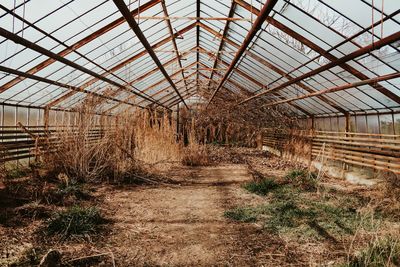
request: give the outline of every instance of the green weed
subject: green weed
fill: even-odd
[[[243,187],[250,192],[260,195],[266,195],[271,191],[276,189],[280,186],[274,180],[270,179],[264,179],[258,182],[254,181],[253,181],[246,184]]]
[[[369,244],[369,246],[358,255],[352,258],[345,266],[348,267],[365,267],[396,266],[400,266],[400,241],[392,237],[386,237],[374,241]]]
[[[225,217],[236,221],[245,222],[255,222],[257,219],[257,210],[251,207],[239,207],[234,209],[226,211],[225,211],[224,215]]]
[[[318,185],[317,180],[317,175],[304,169],[296,169],[291,171],[285,176],[285,180],[292,184],[300,187],[305,190],[310,191],[314,191],[316,190]]]
[[[56,213],[50,220],[47,227],[47,233],[50,235],[60,235],[64,238],[67,238],[71,236],[82,236],[94,234],[99,230],[100,225],[104,223],[105,221],[97,208],[93,207],[86,208],[78,206],[74,206],[68,209],[68,210]]]
[[[10,168],[11,169],[6,170],[6,174],[5,177],[7,179],[14,179],[21,178],[26,176],[30,173],[30,169],[26,167],[22,167],[22,166],[17,165]]]

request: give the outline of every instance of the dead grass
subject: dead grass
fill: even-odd
[[[105,223],[106,220],[103,218],[99,211],[96,207],[86,207],[74,206],[66,210],[55,213],[49,221],[47,222],[46,231],[49,235],[56,235],[64,239],[72,237],[87,237],[95,234],[100,230],[100,226]]]
[[[387,236],[381,237],[376,237],[372,240],[369,243],[366,247],[351,257],[343,266],[348,267],[365,267],[374,266],[391,267],[400,266],[400,242],[397,237]]]
[[[55,134],[50,137],[52,141],[47,143],[48,151],[42,156],[45,166],[54,178],[60,174],[65,175],[72,183],[81,182],[96,182],[105,181],[118,182],[135,179],[145,181],[149,180],[149,175],[142,175],[148,172],[156,172],[155,167],[159,162],[179,162],[182,157],[182,146],[177,140],[175,133],[176,127],[166,112],[151,112],[146,110],[133,114],[125,113],[111,119],[101,117],[99,122],[98,115],[93,115],[97,104],[89,101],[79,108],[79,117],[74,125],[63,127],[59,126]]]
[[[160,162],[166,162],[168,161],[177,162],[181,160],[182,146],[177,140],[176,133],[176,124],[169,118],[167,113],[158,116],[157,113],[149,113],[145,112],[138,115],[136,125],[134,132],[134,141],[135,145],[134,154],[135,158],[149,164],[154,164]]]
[[[384,216],[396,221],[400,220],[400,176],[396,174],[392,173],[384,172],[378,172],[378,177],[383,181],[376,186],[375,190],[373,190],[369,196],[372,204],[375,210]]]
[[[210,164],[210,159],[209,159],[207,146],[203,144],[200,144],[197,135],[196,137],[195,125],[195,121],[196,120],[192,119],[191,126],[189,130],[188,131],[188,145],[183,149],[182,164],[188,166],[206,166]]]

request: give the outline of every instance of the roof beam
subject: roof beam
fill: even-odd
[[[222,36],[218,50],[213,66],[214,70],[217,66],[220,55],[220,51],[221,52],[224,45],[224,39],[227,35],[229,28],[230,21],[228,20],[227,20],[223,31]],[[229,19],[230,18],[232,18],[235,12],[236,4],[233,0],[228,14]],[[210,87],[211,81],[213,77],[214,71],[212,71],[208,82],[208,87]]]
[[[197,19],[196,32],[196,47],[198,48],[200,45],[200,28],[198,22],[199,24],[199,19]],[[200,55],[198,51],[196,53],[197,71],[196,80],[197,78],[197,86],[198,88],[199,72],[199,57]],[[199,18],[200,16],[200,0],[196,0],[196,17]]]
[[[252,27],[249,31],[238,51],[220,82],[219,84],[213,93],[206,107],[208,107],[212,101],[216,94],[222,86],[234,68],[236,64],[239,60],[256,34],[260,29],[265,20],[268,16],[277,2],[277,0],[267,0],[262,9],[259,15],[254,23]]]
[[[17,18],[24,23],[30,27],[38,31],[47,37],[67,48],[71,48],[70,47],[60,40],[56,38],[42,29],[26,20],[22,17],[21,17],[17,14],[0,4],[0,8],[4,10],[9,14]],[[92,60],[85,55],[81,53],[78,51],[74,50],[75,53],[89,62],[101,69],[107,74],[109,74],[120,80],[126,84],[123,86],[130,86],[134,89],[137,90],[139,89],[135,88],[132,84],[127,84],[127,82],[123,79],[113,73],[107,72],[109,71],[96,62]],[[159,106],[160,104],[155,101]],[[130,91],[127,88],[126,91]],[[105,76],[107,75],[103,75],[101,76]]]
[[[157,86],[165,82],[166,80],[166,78],[163,79],[151,85],[143,90],[141,91],[143,92],[147,92]],[[170,88],[170,86],[164,88],[152,95],[152,97],[156,96],[157,95],[162,91],[166,90]],[[196,64],[194,61],[193,63],[182,69],[184,70],[187,68],[194,66]],[[137,97],[133,96],[131,96],[125,100],[129,101],[133,100]],[[171,77],[172,77],[180,73],[181,70],[178,70],[178,71],[172,74]],[[108,109],[111,110],[117,108],[120,104],[118,104]],[[142,101],[137,104],[139,104],[143,103],[143,101]],[[186,79],[192,75],[190,75],[185,78]],[[184,79],[181,80],[177,82],[178,83]]]
[[[110,72],[114,72],[118,70],[140,58],[148,54],[147,53],[147,52],[144,48],[144,50],[120,62],[116,65],[111,68],[106,72],[105,72],[100,75],[104,75]],[[169,42],[172,38],[174,38],[179,35],[183,34],[188,31],[194,28],[196,24],[197,23],[193,23],[183,28],[173,35],[163,39],[152,46],[153,49],[160,47],[165,44]],[[75,94],[75,92],[71,92],[69,93],[64,95],[47,105],[51,107],[59,103]],[[84,83],[81,87],[85,88],[93,84],[99,80],[100,79],[94,78]],[[127,84],[131,85],[136,81],[133,81]],[[156,70],[159,70],[158,66]]]
[[[266,104],[263,106],[274,106],[279,104],[288,103],[299,100],[312,97],[319,96],[324,94],[331,93],[348,89],[353,88],[358,86],[375,84],[380,81],[384,81],[392,79],[399,78],[400,76],[400,72],[395,72],[395,73],[384,75],[378,77],[350,83],[343,85],[330,88],[312,93],[284,100]]]
[[[251,22],[251,19],[241,18],[221,17],[189,17],[169,16],[140,16],[140,19],[145,20],[182,20],[193,21],[193,20],[197,21],[201,20],[208,21],[247,21]],[[160,0],[163,1],[165,0]]]
[[[279,68],[257,55],[248,50],[244,52],[253,59],[269,68],[273,71],[277,73],[282,76],[284,76],[289,80],[293,80],[294,78]],[[227,43],[228,43],[236,48],[239,48],[239,45],[235,42],[226,37],[225,38],[219,33],[207,26],[200,22],[200,26],[218,38],[222,39]],[[326,98],[321,96],[324,102],[328,104],[338,111],[345,114],[347,111],[339,106],[337,104],[330,100]],[[310,93],[315,92],[315,90],[311,88],[299,81],[299,82],[294,83],[297,85],[301,88]],[[260,87],[265,88],[268,86],[260,84]],[[240,69],[236,68],[235,71],[239,70]]]
[[[168,80],[165,78],[155,83],[143,90],[143,91],[147,91],[146,92],[166,82]],[[172,77],[173,77],[181,73],[181,71],[183,71],[192,67],[196,65],[196,62],[194,62],[189,65],[183,68],[178,70],[174,73],[169,76]],[[162,90],[160,90],[153,94],[151,95],[154,96],[155,96],[162,92]],[[185,79],[190,77],[191,76],[187,76],[187,77],[180,80],[177,83],[181,82],[187,80]],[[165,90],[166,90],[170,88],[169,86],[164,89]],[[140,103],[144,102],[142,101],[138,102]]]
[[[171,41],[173,45],[177,58],[178,64],[182,71],[181,72],[183,78],[185,78],[183,68],[181,61],[181,56],[179,52],[177,44],[174,36],[172,27],[171,22],[170,20],[166,20],[167,27],[169,31],[171,37]],[[168,17],[168,11],[165,2],[165,0],[162,0],[161,3],[163,10],[164,15],[167,17]],[[187,85],[185,80],[185,85],[187,90]]]
[[[239,69],[235,69],[236,74],[237,73],[246,79],[262,87],[262,84],[255,79],[244,72],[240,71]],[[240,90],[245,92],[245,94],[249,95],[253,95],[253,93],[243,87],[236,82],[232,80],[227,80],[230,82],[240,89]],[[299,110],[308,116],[311,116],[312,114],[295,104],[291,103],[289,104],[293,106],[293,107]],[[212,53],[203,49],[200,49],[204,52],[208,53],[209,56],[214,57],[216,56],[212,54]],[[275,96],[283,100],[284,100],[284,97],[276,93]],[[221,59],[220,58],[220,62],[225,65],[228,66],[229,64]],[[217,75],[219,75],[218,72]]]
[[[186,108],[189,109],[184,100],[181,96],[174,83],[164,68],[161,63],[150,44],[146,38],[138,25],[135,20],[132,16],[124,1],[125,0],[113,0],[114,3],[120,11],[125,19],[129,25],[149,54],[162,73],[167,79],[171,86],[182,101]]]
[[[120,25],[126,20],[122,17],[118,19],[97,30],[91,34],[84,38],[69,46],[71,48],[67,48],[58,53],[59,56],[64,57],[79,48],[94,40],[100,36],[106,33]],[[41,70],[57,61],[52,58],[50,58],[43,61],[37,65],[26,71],[26,73],[33,74]],[[140,6],[140,10],[136,9],[131,11],[132,16],[139,14],[149,9],[154,6],[160,2],[160,0],[152,0]],[[22,81],[26,78],[24,77],[17,77],[0,87],[0,93],[1,93]]]
[[[387,45],[400,40],[400,32],[397,32],[384,38],[374,43],[361,48],[349,54],[322,66],[288,81],[269,89],[254,96],[248,98],[238,103],[238,104],[242,104],[252,100],[268,93],[280,90],[297,82],[305,79],[327,70],[331,68],[363,55]]]
[[[86,94],[91,95],[108,100],[114,101],[120,103],[126,104],[132,106],[143,108],[145,108],[139,105],[138,105],[122,100],[116,99],[112,97],[93,92],[77,87],[66,84],[56,81],[45,78],[24,72],[5,67],[6,66],[0,66],[0,71],[3,72],[15,75],[20,76],[26,79],[26,78],[53,85],[57,86],[78,92],[81,92]]]
[[[126,90],[143,98],[151,102],[155,102],[155,101],[132,90],[127,89],[126,87],[97,73],[90,70],[82,66],[63,57],[48,50],[17,35],[4,29],[5,28],[0,27],[0,36],[1,36],[14,42],[21,45],[33,50],[39,53],[47,56],[66,65],[67,65],[82,72],[90,75],[106,82],[121,89]]]
[[[325,57],[331,61],[336,61],[338,58],[332,54],[322,48],[313,42],[271,17],[267,17],[266,21],[272,25],[290,36],[300,42],[304,44],[313,50],[317,52],[322,56]],[[370,85],[387,97],[399,104],[400,104],[400,97],[390,91],[386,88],[378,84],[372,84]],[[359,79],[364,80],[369,78],[368,76],[362,73],[353,67],[344,62],[338,65]],[[234,0],[236,3],[244,8],[248,11],[257,15],[261,12],[258,9],[242,0]],[[353,36],[347,40],[360,47],[362,47],[359,44],[352,42]]]

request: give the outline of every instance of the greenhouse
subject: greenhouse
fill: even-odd
[[[400,266],[400,2],[396,0],[102,0],[4,0],[0,5],[0,266]]]

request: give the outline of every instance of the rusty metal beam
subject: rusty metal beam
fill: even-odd
[[[165,78],[151,85],[142,91],[146,91],[146,92],[154,88],[155,87],[160,85],[166,82],[168,80]],[[169,76],[172,77],[173,77],[181,73],[181,71],[183,71],[192,67],[196,65],[196,62],[194,62],[189,65],[183,68],[178,70]],[[154,96],[155,96],[162,92],[163,91],[161,90],[160,90],[154,94],[151,95]],[[182,79],[177,82],[178,83],[184,80],[192,76],[190,76],[190,75],[185,78]],[[166,89],[171,88],[169,86],[162,90],[164,90],[168,90]],[[142,101],[138,102],[140,103],[144,102]]]
[[[250,51],[245,51],[246,55],[247,55],[255,60],[260,63],[264,65],[280,75],[284,76],[289,80],[293,80],[294,78],[282,70],[267,61],[259,56],[255,54]],[[239,45],[237,43],[226,37],[224,37],[219,33],[215,31],[209,27],[201,23],[199,25],[212,34],[216,37],[222,39],[226,42],[235,47],[235,48],[239,48]],[[348,111],[342,108],[332,101],[326,98],[321,96],[323,101],[331,106],[335,109],[344,114]],[[308,92],[315,92],[315,90],[311,88],[299,81],[299,82],[294,83],[297,85],[301,88]],[[267,86],[261,84],[260,83],[260,87],[264,88]],[[235,70],[236,72],[240,69],[236,68]],[[215,55],[210,55],[213,56]]]
[[[197,22],[196,29],[196,47],[198,48],[200,45],[200,28],[198,24],[199,23],[199,19],[197,19],[196,22]],[[196,78],[197,80],[197,86],[198,88],[199,72],[199,57],[200,55],[198,51],[196,52],[197,72]],[[200,0],[196,0],[196,17],[199,18],[200,16]]]
[[[187,109],[189,109],[184,100],[181,96],[174,83],[164,68],[161,63],[150,44],[133,17],[132,16],[124,1],[125,0],[113,0],[114,3],[122,14],[125,19],[131,28],[147,51],[150,56],[158,67],[162,73],[167,79],[171,86],[175,91]]]
[[[384,81],[392,79],[399,78],[400,76],[400,72],[395,72],[395,73],[384,75],[378,77],[350,83],[343,85],[330,88],[312,93],[284,100],[266,104],[263,106],[274,106],[280,104],[286,103],[312,97],[319,96],[324,94],[331,93],[348,89],[364,85],[370,85],[375,84],[380,81]]]
[[[106,33],[120,25],[125,21],[123,17],[121,17],[108,24],[101,28],[84,38],[71,45],[70,44],[70,48],[65,49],[58,53],[59,56],[64,57],[79,48],[94,40],[100,36]],[[52,58],[50,58],[43,61],[37,65],[26,71],[26,73],[33,74],[43,69],[53,63],[57,61]],[[159,3],[162,0],[152,0],[142,5],[141,5],[140,9],[135,9],[131,11],[132,16],[134,16],[149,9]],[[0,93],[1,93],[7,90],[25,79],[24,77],[16,77],[10,81],[0,87]]]
[[[71,48],[66,44],[62,41],[43,30],[42,29],[26,20],[22,17],[0,4],[0,8],[7,12],[9,14],[13,16],[21,21],[30,27],[31,27],[41,33],[45,36],[63,46],[66,48]],[[109,71],[102,66],[97,63],[78,51],[74,50],[75,53],[89,62],[101,69],[107,74],[109,74],[120,80],[125,83],[127,84],[123,86],[129,86],[126,81],[113,73],[107,72]],[[131,83],[130,85],[134,90],[138,90],[139,89],[135,88]],[[101,76],[105,76],[107,75],[103,75]],[[156,104],[160,105],[159,103]],[[75,91],[70,91],[73,92]]]
[[[325,57],[331,61],[335,61],[339,59],[338,58],[313,42],[271,17],[267,17],[265,21],[272,25],[290,36],[300,42],[304,44],[324,57]],[[372,84],[370,85],[387,97],[399,104],[400,104],[400,97],[395,94],[386,88],[378,84]],[[353,67],[344,62],[338,65],[359,79],[362,80],[368,79],[369,77]],[[257,16],[260,12],[258,9],[242,0],[234,0],[237,4],[241,6],[249,12],[251,12]],[[354,44],[360,47],[362,47],[356,43],[352,42]],[[347,40],[351,42],[351,39]]]
[[[263,86],[259,81],[250,76],[244,72],[240,71],[239,69],[235,69],[236,74],[237,73],[246,79],[256,84],[261,87]],[[227,80],[232,83],[241,90],[243,90],[245,91],[247,95],[254,95],[253,93],[247,90],[236,82],[232,80]],[[291,103],[288,104],[291,105],[295,108],[299,110],[308,116],[309,116],[313,115],[307,111],[299,106],[295,104]],[[212,54],[212,53],[206,50],[201,48],[201,51],[207,53],[209,56],[214,57],[216,56]],[[274,95],[282,100],[284,100],[284,97],[276,93],[276,95],[274,92]],[[221,59],[218,60],[223,64],[227,66],[229,65],[228,63]],[[217,75],[219,75],[218,72]]]
[[[247,35],[227,70],[219,84],[213,93],[207,105],[207,107],[209,106],[216,94],[222,86],[237,63],[251,42],[254,37],[261,27],[265,20],[268,16],[277,2],[277,0],[267,0],[262,9],[259,16],[257,18]]]
[[[179,52],[178,48],[174,35],[172,26],[170,20],[167,20],[165,21],[171,37],[171,41],[173,45],[177,58],[178,63],[180,68],[182,69],[183,67],[181,61],[181,56]],[[161,3],[163,10],[164,15],[167,17],[169,16],[167,8],[165,2],[165,0],[162,0]],[[185,77],[183,69],[181,73],[183,78],[185,78]],[[187,89],[187,85],[185,80],[186,91]]]
[[[161,80],[152,85],[151,85],[143,90],[141,91],[146,92],[159,85],[167,81],[165,78]],[[153,97],[157,95],[162,91],[166,90],[170,88],[170,86],[167,87],[162,89],[155,93],[156,94],[150,95]],[[175,76],[180,73],[181,70],[177,70],[176,72],[171,75],[171,77]],[[112,110],[118,107],[121,104],[117,104],[109,109],[108,111]],[[126,101],[130,101],[136,98],[134,97],[136,96],[130,96],[130,97],[126,99]],[[184,70],[187,68],[194,66],[196,64],[195,62],[182,69]],[[192,76],[191,74],[184,79],[181,80],[176,83],[178,83],[183,80],[187,79],[187,78]],[[143,101],[142,101],[137,104],[139,104],[143,103]]]
[[[147,53],[147,52],[144,48],[144,50],[132,56],[131,57],[120,62],[116,65],[111,68],[106,72],[102,73],[101,75],[105,75],[109,72],[114,72],[118,70],[140,58],[148,54]],[[173,35],[163,39],[152,46],[153,49],[160,47],[165,44],[169,42],[172,38],[176,38],[176,36],[183,34],[192,29],[195,27],[196,23],[193,23],[183,28]],[[47,105],[51,107],[70,97],[75,94],[75,92],[71,92],[71,93],[64,95]],[[97,77],[92,79],[84,83],[81,87],[85,88],[88,87],[98,81]],[[133,81],[128,83],[131,85],[135,82]],[[158,67],[157,70],[159,70]]]
[[[229,30],[230,21],[228,20],[227,20],[223,31],[222,36],[218,50],[213,66],[214,70],[217,67],[219,58],[220,57],[220,53],[224,45],[224,39],[227,35],[228,30]],[[230,18],[234,17],[236,5],[234,1],[233,0],[228,14],[229,19]],[[209,78],[208,87],[210,86],[212,78],[213,78],[214,71],[212,71],[210,76]]]
[[[246,99],[238,103],[239,105],[247,102],[254,99],[271,92],[280,90],[297,82],[300,81],[336,66],[363,55],[371,52],[382,47],[397,41],[400,40],[400,31],[390,35],[374,43],[361,48],[343,57],[322,66],[311,71],[306,73],[275,87],[269,89],[256,95]]]
[[[235,83],[232,83],[234,86],[235,87],[241,91],[242,91],[243,94],[247,94],[250,92],[248,91],[240,85],[234,82]],[[208,76],[204,75],[203,73],[199,72],[199,75],[203,77],[207,80],[208,80]],[[160,102],[164,104],[169,101],[177,97],[175,96],[169,100],[165,102]],[[223,86],[222,88],[226,89],[228,92],[232,92],[229,89]],[[200,65],[205,66],[207,66],[206,65],[200,62]],[[210,81],[218,84],[216,81],[212,80]],[[195,72],[188,76],[189,77],[195,74]],[[223,75],[217,73],[216,75],[221,76]],[[204,49],[200,49],[200,51],[205,51]],[[169,96],[173,93],[171,93],[165,96]],[[230,82],[232,82],[231,80]]]
[[[1,36],[23,46],[24,46],[37,52],[71,67],[85,73],[104,81],[110,84],[139,96],[149,101],[157,104],[155,101],[132,90],[127,89],[126,87],[97,73],[90,70],[57,54],[54,53],[34,43],[30,42],[30,41],[4,29],[4,28],[0,27],[0,36]]]
[[[193,86],[195,87],[191,87],[185,95],[182,96],[186,99],[187,99],[194,95],[198,94],[198,91],[197,86]],[[179,99],[175,100],[167,105],[168,106],[171,108],[173,106],[179,103]],[[168,103],[167,101],[166,103]]]
[[[86,94],[91,95],[108,100],[129,105],[132,106],[143,108],[145,108],[139,105],[138,105],[122,100],[116,99],[112,97],[93,92],[83,89],[79,87],[73,86],[52,80],[31,74],[24,72],[12,69],[4,66],[0,66],[0,71],[3,72],[19,76],[30,79],[49,84],[57,86],[78,92],[81,92]]]

